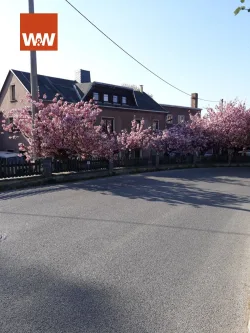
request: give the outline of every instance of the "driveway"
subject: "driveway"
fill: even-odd
[[[247,326],[247,308],[249,299],[250,235],[250,168],[216,168],[212,169],[195,169],[138,174],[0,193],[0,288],[1,292],[0,311],[0,333],[107,333],[165,333],[245,333]]]

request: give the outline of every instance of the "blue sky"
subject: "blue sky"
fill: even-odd
[[[102,30],[141,62],[166,80],[188,93],[197,92],[201,98],[212,100],[229,100],[237,97],[246,102],[250,108],[250,68],[249,64],[250,54],[249,32],[250,28],[250,13],[244,12],[235,17],[233,11],[239,5],[239,0],[167,0],[98,0],[94,1],[80,0],[71,0],[71,2]],[[37,53],[38,73],[66,78],[74,79],[76,70],[80,68],[90,70],[92,80],[115,84],[129,83],[138,85],[143,83],[145,91],[151,93],[157,102],[178,105],[190,106],[190,97],[179,92],[162,82],[137,64],[110,42],[76,12],[63,0],[35,0],[35,12],[55,12],[59,14],[59,50],[54,52],[41,52]],[[0,0],[0,21],[1,41],[5,51],[1,50],[0,75],[0,85],[2,85],[7,73],[10,68],[29,71],[29,53],[19,51],[19,13],[28,11],[28,0]],[[203,108],[215,104],[200,101],[199,106]]]

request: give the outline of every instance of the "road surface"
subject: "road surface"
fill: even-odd
[[[250,243],[250,168],[218,168],[214,169],[199,169],[159,172],[109,178],[0,193],[0,333],[93,333],[120,333],[245,333],[247,329],[249,295]]]

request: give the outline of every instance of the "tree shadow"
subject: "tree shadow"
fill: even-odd
[[[204,206],[223,207],[242,210],[250,211],[239,207],[245,203],[250,203],[250,197],[246,196],[229,193],[224,193],[218,190],[218,191],[196,187],[191,184],[176,183],[176,181],[165,181],[149,178],[146,176],[141,176],[129,181],[126,185],[122,183],[112,183],[110,186],[106,184],[86,184],[83,189],[90,191],[99,192],[105,195],[112,195],[129,198],[130,199],[137,199],[146,200],[152,202],[163,202],[172,205],[177,205],[184,204],[193,206],[197,208]]]
[[[183,181],[187,180],[191,182],[200,182],[224,184],[244,186],[250,186],[250,168],[244,167],[219,167],[215,168],[208,168],[190,169],[188,173],[184,170],[181,170],[177,173],[169,173],[168,178],[173,179],[183,180]],[[160,173],[158,173],[157,175],[161,177]]]
[[[55,184],[51,185],[47,185],[24,189],[11,190],[4,192],[0,193],[0,201],[3,200],[7,200],[24,197],[33,196],[42,194],[58,192],[63,191],[68,188],[68,184]]]
[[[0,307],[1,315],[0,324],[2,333],[16,332],[29,333],[47,332],[54,333],[87,333],[98,332],[103,333],[116,332],[147,332],[147,328],[144,326],[145,320],[140,312],[136,321],[133,313],[134,307],[138,309],[139,305],[134,294],[132,306],[130,300],[131,295],[127,295],[123,290],[123,294],[113,287],[105,286],[94,282],[78,281],[71,279],[61,278],[45,269],[38,268],[34,266],[21,266],[19,263],[8,260],[1,260],[0,282],[1,292],[1,300]],[[130,316],[133,320],[129,320]]]
[[[236,194],[231,191],[222,191],[219,187],[222,183],[239,186],[249,182],[248,177],[250,173],[249,169],[233,168],[219,168],[217,169],[201,169],[166,171],[114,177],[110,178],[97,179],[88,181],[69,183],[59,185],[19,191],[8,192],[0,194],[0,200],[5,200],[27,196],[33,196],[39,194],[69,190],[80,191],[98,192],[103,195],[110,195],[127,198],[144,200],[152,202],[162,202],[171,205],[177,205],[186,204],[197,208],[205,206],[222,207],[246,211],[250,211],[241,207],[244,204],[250,204],[250,195]],[[214,183],[213,188],[206,188],[201,182]],[[233,177],[239,178],[235,184]],[[226,177],[224,182],[221,177]],[[218,187],[214,185],[218,182]]]

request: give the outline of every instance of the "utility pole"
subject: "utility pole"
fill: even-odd
[[[223,105],[224,101],[225,100],[221,99],[221,104],[222,110],[223,112]]]
[[[31,65],[30,80],[31,92],[32,100],[34,101],[38,101],[38,85],[37,72],[37,68],[36,51],[30,51],[30,67]],[[29,12],[30,14],[34,14],[34,0],[28,0],[29,6]],[[34,128],[34,120],[36,109],[35,105],[33,103],[31,107],[32,109],[32,125]]]

